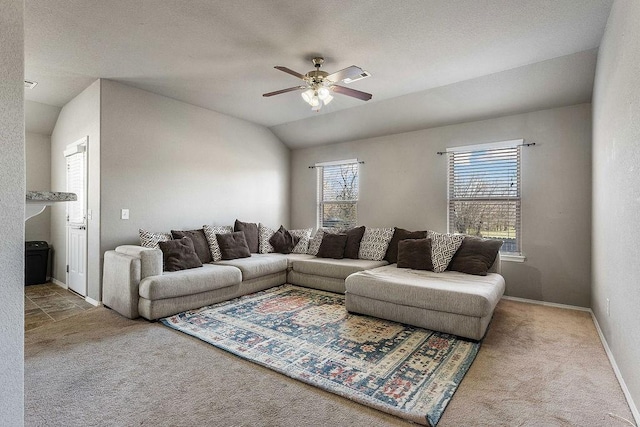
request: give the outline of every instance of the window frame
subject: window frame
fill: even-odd
[[[452,222],[451,214],[453,209],[451,203],[464,200],[459,197],[452,200],[452,193],[453,189],[451,179],[455,177],[455,172],[452,168],[453,161],[452,154],[461,153],[479,152],[510,148],[517,148],[516,156],[517,162],[516,168],[517,174],[517,196],[513,197],[499,196],[494,196],[476,197],[474,201],[495,202],[514,201],[516,208],[515,238],[516,242],[516,252],[507,252],[500,250],[501,259],[510,261],[523,262],[526,258],[523,254],[522,235],[522,147],[524,145],[524,139],[511,140],[485,143],[447,148],[447,228],[449,232],[455,232]],[[473,196],[468,201],[473,202]]]
[[[327,205],[343,205],[348,204],[356,206],[355,213],[356,217],[353,223],[345,226],[349,227],[356,226],[357,222],[357,205],[359,200],[360,180],[360,162],[356,159],[348,159],[344,160],[340,160],[317,163],[313,166],[317,171],[317,189],[316,212],[316,224],[318,229],[323,228],[330,228],[336,226],[328,226],[323,223],[323,219],[324,207]],[[325,167],[338,166],[343,166],[346,165],[356,165],[357,187],[356,193],[358,198],[350,200],[324,200]]]

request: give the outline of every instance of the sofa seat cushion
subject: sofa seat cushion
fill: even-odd
[[[223,265],[237,267],[242,273],[242,280],[244,281],[269,275],[287,270],[287,259],[285,255],[279,254],[254,254],[250,257],[231,260],[224,260],[213,263],[215,265]]]
[[[342,279],[344,279],[351,274],[361,271],[383,266],[388,263],[385,261],[376,261],[356,259],[333,259],[314,258],[306,260],[293,260],[293,270],[305,274]]]
[[[220,266],[209,264],[205,264],[200,268],[171,272],[165,272],[161,275],[147,277],[140,281],[139,292],[140,297],[150,300],[157,300],[178,297],[200,293],[240,284],[242,280],[241,272],[237,268],[225,266]]]
[[[399,269],[395,264],[357,273],[347,278],[345,285],[347,294],[353,294],[401,305],[477,317],[490,315],[504,292],[505,286],[504,278],[500,274],[491,273],[486,276],[478,276],[449,271],[441,273],[435,273],[430,271]]]
[[[305,254],[299,253],[293,253],[284,255],[287,259],[288,265],[288,269],[292,269],[293,267],[293,263],[296,261],[301,260],[305,260],[316,259],[316,257],[312,255]]]

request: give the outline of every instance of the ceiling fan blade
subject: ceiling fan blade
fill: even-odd
[[[349,78],[353,78],[358,76],[364,72],[361,68],[354,65],[351,66],[333,73],[324,78],[333,82],[339,82]]]
[[[296,87],[291,87],[289,88],[276,91],[263,94],[263,97],[268,97],[280,94],[307,88],[304,86],[294,86]]]
[[[304,79],[304,75],[290,69],[286,67],[282,66],[275,66],[274,68],[294,76],[301,79]]]
[[[368,101],[372,98],[372,94],[337,85],[335,85],[331,87],[334,92],[349,96],[360,99],[364,101]]]

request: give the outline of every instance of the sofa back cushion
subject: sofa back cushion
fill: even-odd
[[[207,240],[209,247],[213,262],[222,260],[222,255],[217,241],[216,234],[227,234],[233,232],[233,226],[216,226],[204,225],[203,228]]]
[[[259,232],[257,223],[253,223],[243,222],[236,219],[234,226],[234,231],[237,232],[242,231],[246,240],[247,245],[251,253],[259,253]]]
[[[469,274],[485,276],[495,261],[499,251],[503,243],[501,240],[489,239],[485,239],[472,236],[465,236],[460,247],[455,254],[448,266],[448,270],[456,271]]]
[[[379,261],[383,260],[390,242],[394,233],[394,228],[371,228],[367,227],[362,238],[360,245],[358,258],[361,259]]]
[[[196,230],[182,231],[171,230],[171,232],[173,239],[180,239],[184,237],[188,237],[192,240],[195,251],[199,258],[202,263],[209,263],[213,260],[208,241],[203,229]]]
[[[273,247],[275,252],[285,254],[290,254],[297,244],[299,240],[299,237],[294,236],[287,230],[281,225],[279,229],[270,237],[269,242],[272,247]]]
[[[357,259],[359,258],[359,251],[361,243],[365,230],[365,226],[359,226],[346,231],[347,241],[344,250],[344,258]]]
[[[292,235],[299,238],[298,242],[292,251],[292,253],[302,254],[306,254],[308,250],[312,231],[312,228],[303,229],[289,230]]]
[[[454,255],[462,243],[464,236],[460,234],[439,233],[434,231],[428,230],[427,237],[431,239],[433,270],[434,272],[439,273],[444,272],[449,264]]]
[[[418,270],[426,270],[433,271],[433,264],[431,258],[431,239],[426,238],[422,239],[410,239],[400,240],[398,243],[397,268],[406,268]]]
[[[268,227],[262,223],[259,223],[258,227],[259,233],[259,253],[263,254],[276,252],[274,248],[269,241],[270,241],[271,237],[275,234],[276,230],[272,229],[273,228]]]
[[[215,234],[221,251],[222,260],[229,260],[241,258],[246,258],[251,256],[251,253],[246,241],[244,231],[238,231],[233,233],[223,234]]]
[[[391,264],[396,263],[398,258],[398,245],[399,241],[407,239],[423,239],[427,237],[427,231],[410,231],[400,228],[395,227],[393,236],[390,242],[384,259]]]
[[[348,236],[345,234],[337,234],[325,233],[318,251],[317,257],[322,258],[327,258],[340,259],[344,258],[345,247],[347,242]]]
[[[158,232],[150,232],[143,229],[139,229],[140,246],[146,248],[155,249],[159,249],[158,243],[161,241],[167,241],[172,239],[172,235],[170,233]]]
[[[202,263],[195,251],[192,240],[188,237],[182,237],[182,239],[159,242],[159,247],[163,254],[163,271],[178,271],[193,268],[202,267]]]
[[[316,232],[314,236],[310,241],[308,250],[307,254],[316,256],[325,234],[337,234],[343,232],[344,230],[337,228],[330,228],[322,227],[324,228],[319,228]]]

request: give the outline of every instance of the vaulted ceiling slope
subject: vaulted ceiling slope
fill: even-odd
[[[376,117],[413,115],[422,102],[429,108],[438,108],[438,89],[458,83],[492,75],[569,55],[568,59],[558,59],[556,77],[584,80],[570,83],[576,87],[593,81],[593,73],[579,72],[580,63],[589,65],[602,36],[612,0],[431,0],[377,1],[373,0],[323,1],[275,0],[214,1],[210,0],[104,0],[96,3],[83,0],[26,0],[25,23],[25,78],[39,82],[36,88],[25,92],[26,99],[61,107],[97,78],[106,78],[271,127],[288,145],[311,144],[293,130],[302,123],[334,124],[339,112],[352,109],[351,120],[374,111]],[[350,86],[375,95],[364,107],[360,100],[339,96],[319,113],[312,112],[296,92],[263,99],[262,93],[296,85],[297,79],[272,68],[279,64],[303,73],[312,69],[310,57],[325,56],[324,70],[335,71],[356,64],[373,75]],[[526,96],[541,97],[524,71],[510,83],[525,105],[535,104]],[[551,97],[557,97],[557,84],[550,84]],[[331,141],[348,139],[348,134],[333,136]],[[417,93],[411,102],[398,101]],[[458,94],[459,102],[467,103],[464,94]],[[487,85],[501,85],[488,77]],[[458,110],[456,106],[445,105],[444,110]]]

